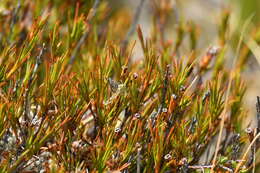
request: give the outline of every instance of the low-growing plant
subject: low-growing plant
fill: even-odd
[[[245,122],[248,112],[243,103],[247,85],[241,74],[247,67],[248,57],[254,52],[250,46],[250,42],[244,41],[244,36],[248,36],[257,42],[259,36],[257,27],[252,34],[245,29],[242,33],[235,52],[230,45],[232,38],[229,25],[230,10],[224,9],[219,22],[218,43],[206,46],[206,51],[198,46],[199,37],[198,33],[199,25],[180,17],[173,32],[174,37],[171,41],[166,35],[165,27],[172,10],[176,10],[175,4],[168,0],[154,0],[147,2],[141,0],[132,20],[124,9],[113,9],[112,2],[103,0],[87,1],[34,1],[7,1],[1,1],[0,68],[0,172],[138,172],[238,172],[259,171],[259,161],[256,153],[260,147],[259,133],[260,125],[260,100],[257,96],[256,128],[245,128]],[[138,23],[142,9],[146,4],[150,4],[153,15],[152,31],[150,37],[145,37],[141,27]],[[142,53],[133,58],[136,42],[140,43]],[[135,32],[138,38],[137,42],[130,40]]]

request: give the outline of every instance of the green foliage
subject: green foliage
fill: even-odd
[[[243,131],[243,119],[247,112],[242,102],[246,91],[246,84],[240,74],[245,69],[249,50],[243,45],[243,54],[238,56],[238,63],[230,69],[227,52],[230,48],[228,40],[231,36],[229,32],[229,11],[224,9],[218,26],[219,32],[218,38],[220,47],[209,47],[206,53],[198,48],[198,26],[191,21],[181,20],[175,29],[176,37],[172,40],[166,39],[163,28],[172,8],[171,1],[152,1],[154,11],[151,37],[144,37],[141,27],[136,28],[143,55],[140,60],[133,59],[134,44],[130,39],[129,35],[123,36],[119,33],[127,33],[126,26],[130,26],[137,21],[126,20],[128,14],[122,9],[114,9],[105,1],[47,1],[18,1],[1,2],[1,7],[8,12],[0,11],[6,19],[1,19],[0,80],[0,172],[20,172],[44,170],[48,172],[108,172],[126,171],[133,172],[180,172],[197,171],[201,168],[217,172],[235,170],[244,171],[253,169],[253,163],[259,168],[259,162],[248,162],[252,156],[248,156],[246,162],[240,160],[248,137]],[[226,131],[226,135],[221,134],[221,146],[217,152],[213,144],[222,127]],[[212,164],[213,157],[207,156],[206,163],[201,163],[210,147],[217,155],[216,165]],[[187,47],[185,39],[188,39],[189,50],[183,52],[183,47]],[[257,30],[252,37],[258,40],[259,34]],[[256,149],[260,148],[257,140]],[[220,125],[224,120],[224,128]],[[238,166],[241,162],[245,167]]]

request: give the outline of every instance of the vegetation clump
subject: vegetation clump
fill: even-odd
[[[199,36],[199,26],[192,21],[186,21],[181,18],[176,23],[170,40],[166,33],[167,19],[172,17],[171,12],[177,9],[169,0],[154,0],[147,2],[141,1],[132,19],[125,9],[113,8],[112,2],[103,0],[87,1],[67,1],[55,0],[30,1],[25,0],[11,1],[7,0],[0,3],[0,113],[0,172],[138,172],[227,172],[247,172],[260,170],[257,152],[260,146],[259,134],[260,124],[260,100],[257,96],[256,128],[246,128],[245,121],[248,112],[242,101],[246,91],[246,83],[241,75],[246,68],[248,60],[253,53],[251,45],[257,41],[259,33],[256,27],[253,33],[244,31],[232,50],[232,35],[230,31],[230,11],[225,9],[219,19],[217,41],[205,46],[206,50],[198,46]],[[141,11],[148,3],[153,17],[150,35],[146,39],[139,23]],[[140,43],[141,53],[137,55],[135,51]],[[137,34],[137,40],[132,39],[133,34]],[[243,34],[247,36],[248,40],[244,40]]]

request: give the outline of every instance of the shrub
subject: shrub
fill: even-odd
[[[237,50],[233,56],[231,68],[227,52],[232,50],[230,43],[229,23],[230,11],[224,10],[219,23],[218,46],[211,46],[205,51],[198,48],[198,26],[191,22],[180,20],[177,24],[173,40],[166,39],[165,30],[166,21],[174,7],[167,1],[151,1],[154,14],[153,33],[145,39],[141,26],[137,26],[141,11],[145,3],[141,0],[132,21],[124,10],[110,8],[109,1],[98,1],[49,1],[5,1],[0,3],[4,7],[1,12],[0,87],[0,164],[1,172],[24,172],[28,171],[43,172],[182,172],[194,172],[202,170],[216,172],[238,172],[255,170],[260,165],[256,160],[256,152],[259,147],[259,129],[260,99],[257,103],[258,126],[254,129],[244,129],[244,117],[247,113],[242,101],[247,87],[240,74],[246,67],[247,60],[251,53],[249,46],[240,39]],[[136,31],[143,54],[140,59],[132,59],[135,43],[130,40]],[[258,39],[254,31],[249,38]],[[250,146],[245,145],[250,141]]]

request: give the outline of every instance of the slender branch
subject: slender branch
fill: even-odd
[[[213,166],[216,166],[215,165],[217,158],[218,151],[220,146],[222,133],[224,126],[228,104],[228,100],[227,100],[230,93],[232,81],[234,79],[232,79],[235,72],[235,70],[231,72],[231,74],[230,78],[228,82],[228,87],[226,97],[224,109],[221,115],[221,119],[220,130],[218,139],[217,143],[214,157],[213,162]],[[242,28],[242,29],[238,44],[236,51],[236,53],[232,63],[232,68],[233,70],[235,66],[238,58],[241,47],[242,42],[243,40],[244,34],[246,30],[247,29],[251,19],[250,17],[244,24]],[[211,170],[212,173],[214,168],[214,167]]]
[[[169,80],[170,66],[171,65],[167,65],[165,74],[164,79],[163,87],[162,92],[162,96],[161,105],[163,109],[165,105],[165,103],[166,95],[169,81],[167,80]]]
[[[28,84],[26,89],[25,98],[25,109],[24,107],[25,113],[25,120],[29,120],[28,117],[30,113],[30,100],[29,95],[31,87],[31,85],[38,69],[40,64],[41,64],[41,59],[45,50],[45,44],[43,44],[43,45],[38,56],[36,58],[36,63],[29,79]]]
[[[253,146],[256,141],[257,141],[260,136],[260,133],[258,133],[254,138],[253,140],[248,147],[241,160],[245,160],[247,155]],[[235,171],[235,173],[239,171],[240,167],[241,167],[243,162],[240,162],[236,168]]]
[[[212,169],[213,167],[213,165],[194,165],[192,166],[188,166],[189,169],[201,169],[204,173],[204,169]],[[220,165],[219,167],[225,170],[226,171],[234,173],[233,172],[233,170],[232,169],[225,166]]]
[[[24,121],[26,127],[24,128],[22,128],[20,124],[18,124],[21,131],[22,135],[23,142],[26,142],[27,135],[28,129],[27,129],[29,121],[30,121],[29,115],[30,115],[31,106],[30,99],[30,92],[32,87],[31,87],[33,80],[35,77],[37,71],[41,63],[41,61],[43,54],[45,50],[45,44],[43,44],[43,45],[38,56],[36,58],[36,62],[33,70],[28,81],[28,82],[27,86],[25,90],[24,101],[24,111],[23,115]]]
[[[91,30],[91,26],[83,35],[80,39],[72,53],[71,58],[70,56],[69,66],[71,67],[74,62],[79,51],[81,47],[87,38]],[[86,21],[90,26],[92,23],[92,19],[96,16],[97,10],[98,6],[99,8],[100,0],[95,0],[95,1],[92,8],[91,9],[87,18],[87,21]]]
[[[137,173],[141,173],[141,148],[138,148],[137,153]]]
[[[122,42],[121,45],[122,49],[122,53],[124,54],[126,50],[126,48],[129,42],[130,37],[132,36],[137,26],[139,19],[141,15],[141,13],[145,0],[140,0],[140,2],[136,10],[133,20],[133,22],[130,28],[129,29],[127,34],[125,38]]]
[[[17,21],[18,17],[18,13],[21,7],[21,0],[18,0],[18,2],[16,8],[14,10],[14,12],[13,12],[11,21],[10,26],[10,36],[12,36],[13,30],[13,28],[15,24]],[[10,43],[10,40],[9,41]]]
[[[256,116],[257,120],[257,131],[259,134],[260,130],[260,98],[258,95],[257,97],[257,101],[256,105],[257,117]]]

